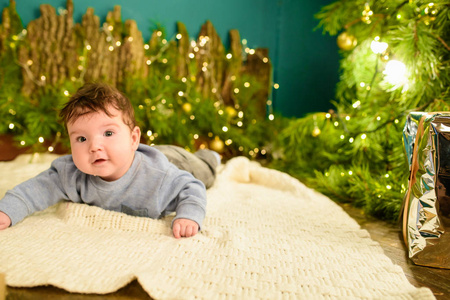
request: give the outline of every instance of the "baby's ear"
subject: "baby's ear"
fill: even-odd
[[[136,151],[140,143],[141,132],[139,127],[137,126],[135,126],[131,133],[132,144],[132,148]]]

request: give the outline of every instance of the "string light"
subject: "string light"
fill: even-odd
[[[388,48],[388,44],[384,42],[380,42],[380,37],[378,36],[371,42],[371,46],[370,47],[372,51],[376,54],[380,54],[384,53],[387,49]]]
[[[397,60],[390,60],[386,65],[385,69],[383,72],[386,81],[395,86],[398,86],[406,84],[408,80],[406,74],[407,76],[407,70],[405,64]]]

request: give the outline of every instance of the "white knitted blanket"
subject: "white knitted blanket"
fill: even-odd
[[[65,202],[34,214],[15,226],[0,232],[0,273],[5,273],[7,285],[17,287],[30,287],[42,285],[52,285],[71,292],[104,294],[116,291],[136,278],[146,292],[155,299],[419,299],[435,299],[428,288],[417,289],[410,284],[399,266],[394,265],[367,233],[337,205],[324,196],[308,188],[288,174],[265,168],[243,157],[237,157],[222,165],[215,186],[207,191],[208,200],[207,215],[201,233],[192,238],[176,239],[171,236],[170,217],[160,220],[134,217],[81,204]],[[0,162],[0,197],[9,188],[47,168],[54,155],[23,155],[11,162]]]

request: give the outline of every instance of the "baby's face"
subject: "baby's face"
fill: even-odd
[[[136,126],[132,131],[123,121],[123,117],[121,112],[111,106],[108,110],[113,117],[110,117],[103,112],[94,112],[83,115],[73,122],[67,124],[70,140],[73,160],[78,169],[87,174],[98,176],[107,181],[113,181],[118,179],[125,174],[133,162],[135,150],[138,148],[140,137],[140,129]]]

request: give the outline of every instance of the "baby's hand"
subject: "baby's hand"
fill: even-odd
[[[175,238],[186,237],[191,237],[197,234],[199,228],[198,224],[194,221],[187,219],[176,219],[173,224],[173,234]]]
[[[2,230],[8,228],[11,224],[11,220],[9,216],[3,212],[0,211],[0,230]]]

